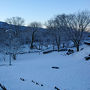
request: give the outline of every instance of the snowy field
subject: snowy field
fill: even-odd
[[[53,88],[56,86],[61,90],[90,90],[90,61],[85,61],[84,57],[90,54],[90,47],[86,46],[85,45],[83,50],[79,52],[75,52],[74,54],[67,56],[69,55],[65,55],[66,52],[54,52],[49,54],[43,55],[45,54],[40,54],[40,55],[37,53],[18,55],[17,60],[12,62],[12,66],[8,66],[8,62],[2,62],[0,59],[1,64],[0,65],[0,83],[2,83],[7,89],[8,90],[57,90]],[[59,69],[54,69],[50,67],[54,67],[55,66],[59,67]],[[24,80],[23,82],[20,78],[23,78]],[[8,60],[8,56],[6,59]],[[2,65],[2,63],[4,64],[6,65]]]

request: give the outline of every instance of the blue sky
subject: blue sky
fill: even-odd
[[[27,25],[30,22],[37,21],[44,22],[51,18],[55,15],[63,13],[72,13],[76,12],[80,10],[90,10],[90,0],[0,0],[0,21],[5,21],[5,19],[11,17],[15,16],[19,16],[25,19]]]

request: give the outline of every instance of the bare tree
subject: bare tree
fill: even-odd
[[[55,43],[56,43],[58,51],[60,51],[61,40],[63,36],[63,32],[64,28],[65,27],[63,23],[63,19],[64,15],[59,15],[57,16],[53,19],[48,21],[47,26],[46,24],[47,27],[50,31],[53,37],[52,39],[53,39],[52,43],[54,47]],[[65,36],[64,35],[64,37],[65,37]]]
[[[67,26],[66,30],[69,37],[70,37],[74,44],[78,52],[79,50],[80,43],[83,37],[84,32],[90,23],[90,12],[86,11],[83,11],[76,14],[68,15],[67,15],[65,20],[66,22],[65,26],[66,25]]]
[[[90,23],[90,12],[86,11],[81,11],[83,12],[79,12],[76,14],[64,15],[66,14],[58,15],[53,19],[48,21],[47,27],[50,31],[51,29],[51,32],[54,37],[53,41],[55,39],[57,47],[58,47],[58,51],[59,51],[61,42],[62,41],[66,39],[68,40],[72,40],[72,41],[74,44],[77,50],[78,51],[79,51],[79,47],[81,40],[82,42],[83,34],[84,32]]]
[[[10,26],[10,29],[14,30],[15,34],[15,36],[19,36],[20,32],[21,25],[22,26],[23,26],[25,21],[24,20],[23,18],[19,17],[10,17],[12,18],[7,18],[6,21]]]
[[[20,33],[21,31],[20,30],[22,29],[20,29],[23,24],[24,26],[24,19],[20,17],[10,17],[12,18],[7,18],[6,21],[9,25],[10,29],[6,30],[7,34],[8,32],[9,42],[10,40],[9,45],[9,46],[8,50],[9,48],[10,59],[11,59],[11,55],[15,61],[16,58],[16,55],[18,50],[19,50],[21,43]],[[10,60],[10,61],[11,61],[12,60]]]
[[[47,23],[45,23],[45,27],[46,26],[48,30],[48,35],[51,37],[49,37],[51,41],[53,46],[53,51],[56,43],[55,41],[56,39],[55,40],[56,36],[56,28],[55,24],[54,19],[50,19],[50,21],[49,19]]]
[[[33,22],[28,25],[28,28],[29,26],[32,31],[31,39],[31,43],[30,48],[33,49],[34,48],[34,44],[33,46],[35,39],[35,35],[36,33],[42,25],[41,24],[40,22]]]

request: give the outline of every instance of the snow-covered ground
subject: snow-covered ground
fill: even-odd
[[[0,65],[0,83],[2,83],[7,89],[8,90],[55,90],[54,88],[55,86],[59,88],[61,89],[59,90],[90,90],[90,61],[85,61],[84,57],[90,54],[90,47],[88,46],[81,46],[85,48],[83,50],[79,52],[75,52],[74,54],[67,56],[69,55],[65,55],[66,52],[55,52],[44,55],[44,54],[32,53],[20,55],[18,56],[17,60],[12,62],[12,66],[8,66],[8,62],[2,62],[0,59],[1,64]],[[60,68],[58,69],[54,69],[50,67],[56,66]],[[20,80],[20,78],[24,78],[26,80],[24,81]],[[36,81],[39,84],[39,85],[36,85]],[[7,63],[4,65],[2,65],[2,63]],[[34,84],[32,81],[32,79],[35,82]],[[5,58],[8,60],[8,57]],[[42,83],[43,85],[42,87],[41,85]]]

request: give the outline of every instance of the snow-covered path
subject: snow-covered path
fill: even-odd
[[[90,61],[85,61],[83,57],[90,53],[89,52],[90,47],[87,48],[77,53],[72,54],[74,55],[66,56],[65,57],[64,52],[56,52],[45,55],[41,54],[42,55],[36,54],[31,54],[19,55],[17,61],[14,61],[12,65],[13,66],[0,66],[0,82],[5,85],[8,90],[55,90],[54,87],[56,86],[62,90],[90,90]],[[53,66],[57,66],[60,68],[58,69],[54,69],[50,68]],[[32,82],[32,80],[38,83],[40,84],[38,85],[36,85],[36,84]],[[25,80],[26,81],[21,81],[20,78],[24,78]],[[45,86],[40,86],[42,84]]]

